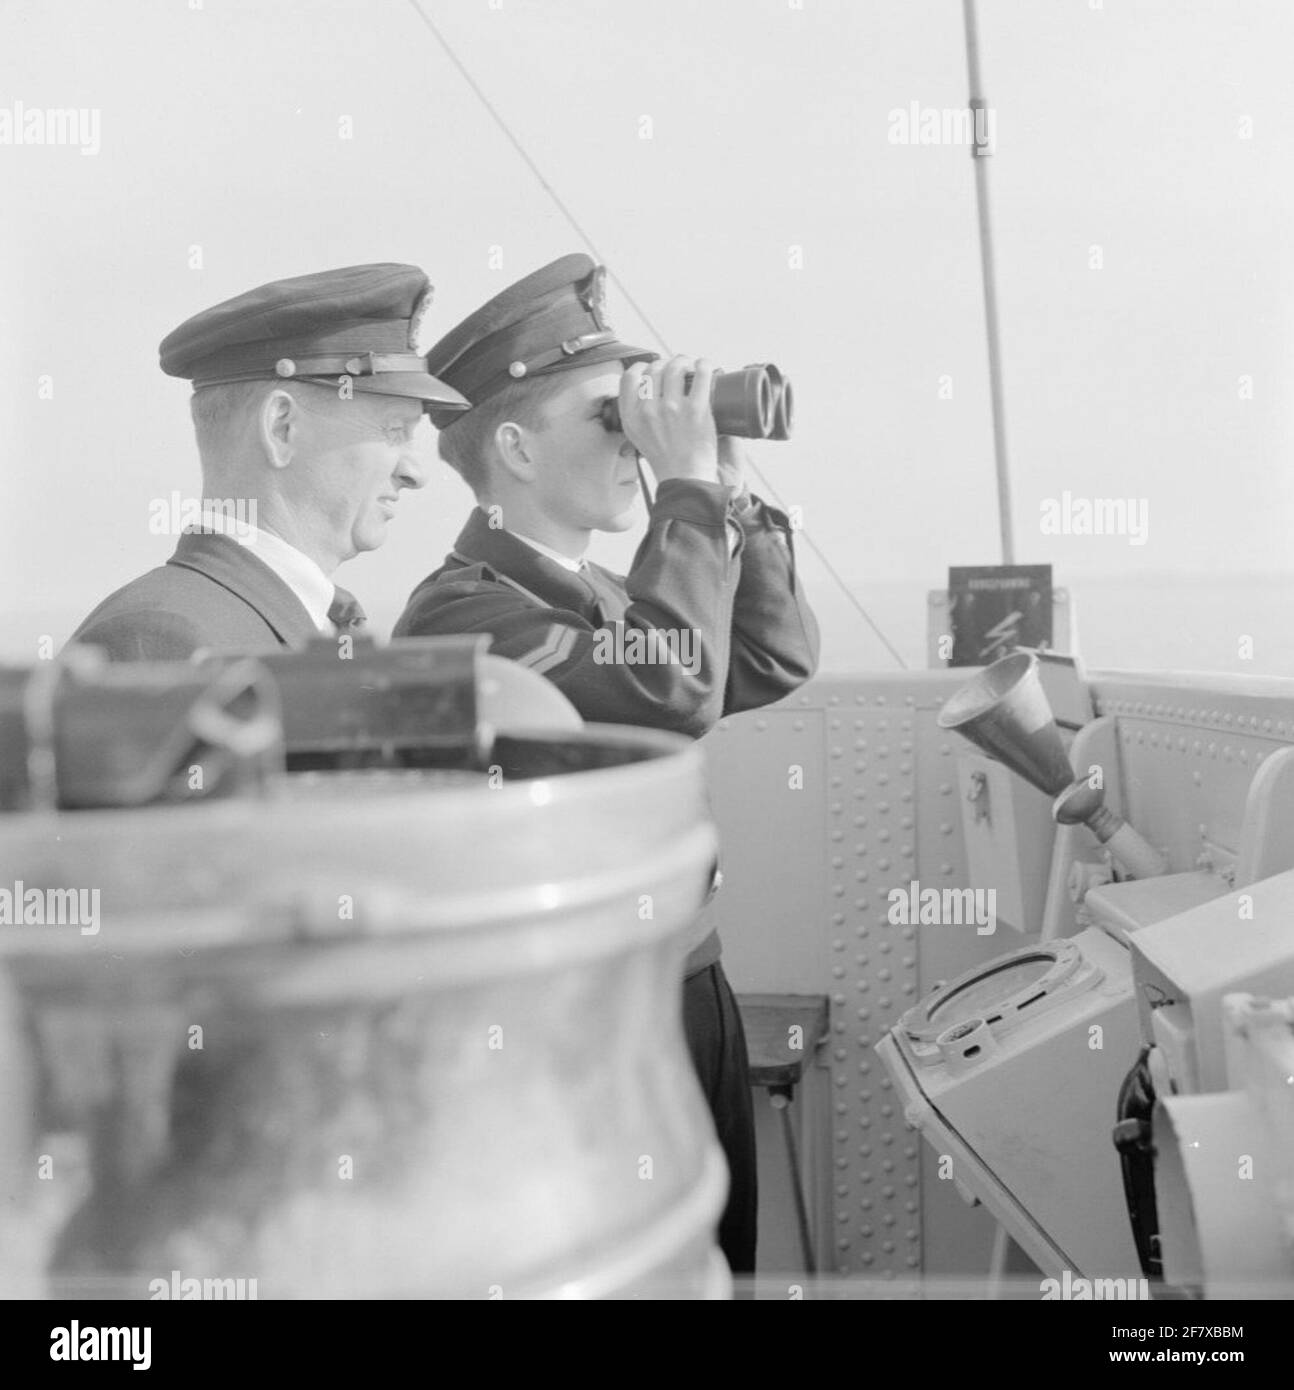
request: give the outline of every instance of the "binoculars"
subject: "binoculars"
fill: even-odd
[[[737,371],[716,373],[713,379],[711,405],[717,431],[721,435],[755,439],[787,440],[790,436],[793,422],[793,398],[791,384],[773,364],[754,364]],[[619,432],[622,428],[618,399],[611,399],[603,403],[600,420],[608,431]],[[688,373],[683,380],[690,389],[694,374]]]

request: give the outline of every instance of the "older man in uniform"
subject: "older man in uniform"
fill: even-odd
[[[426,403],[451,413],[467,405],[458,393],[431,376],[426,365],[425,319],[432,287],[418,266],[372,263],[273,282],[199,313],[175,329],[159,347],[163,372],[193,381],[191,407],[201,461],[204,499],[237,502],[238,525],[230,525],[230,508],[217,505],[181,536],[170,560],[108,596],[81,624],[72,640],[100,646],[112,660],[183,659],[199,652],[266,653],[362,624],[364,614],[353,597],[333,584],[332,575],[341,563],[382,543],[401,491],[426,482],[413,444]]]
[[[791,692],[814,673],[818,654],[818,632],[798,579],[788,518],[749,493],[736,441],[717,438],[710,407],[711,364],[679,357],[662,364],[654,353],[621,343],[605,318],[602,269],[584,255],[570,255],[537,271],[497,295],[430,349],[427,368],[466,396],[472,409],[456,415],[429,404],[442,456],[473,489],[478,503],[445,563],[415,590],[395,629],[396,637],[490,632],[493,651],[547,675],[590,720],[647,725],[700,737],[726,713],[761,707]],[[719,1240],[734,1272],[754,1269],[757,1197],[753,1121],[743,1028],[712,931],[690,954],[685,968],[684,1019],[688,1042],[728,1160],[732,1182]],[[649,462],[659,483],[630,573],[623,578],[582,558],[594,531],[624,531],[634,524],[640,456]],[[601,407],[618,398],[623,433],[604,427]]]

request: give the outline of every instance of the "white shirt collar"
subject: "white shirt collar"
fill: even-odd
[[[303,605],[319,631],[330,635],[334,627],[327,616],[335,594],[335,585],[312,559],[280,537],[244,522],[232,526],[217,512],[203,518],[204,529],[229,533],[275,573],[291,590]]]
[[[579,573],[584,567],[585,562],[581,559],[574,559],[557,551],[550,547],[531,538],[514,531],[510,533],[526,545],[573,573]]]

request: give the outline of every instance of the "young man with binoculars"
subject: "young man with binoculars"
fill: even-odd
[[[712,364],[676,357],[662,364],[655,353],[621,343],[604,317],[603,269],[581,254],[545,266],[502,292],[444,337],[428,354],[427,369],[471,402],[464,413],[427,409],[440,434],[439,453],[471,486],[478,503],[445,563],[416,588],[395,628],[395,637],[490,632],[492,653],[526,664],[555,682],[587,720],[652,726],[700,737],[725,714],[762,707],[790,693],[813,675],[818,659],[818,629],[798,581],[788,518],[748,492],[739,445],[716,429]],[[685,971],[684,1020],[688,1043],[730,1167],[731,1185],[718,1239],[735,1273],[753,1273],[756,1229],[755,1147],[745,1043],[736,1003],[723,972],[717,935],[713,931],[690,952]],[[583,559],[594,530],[625,531],[634,524],[641,456],[659,481],[643,539],[625,578]],[[739,412],[753,392],[756,423],[749,433],[784,437],[789,421],[789,387],[749,370],[727,388],[726,402]]]

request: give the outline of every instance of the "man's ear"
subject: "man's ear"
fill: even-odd
[[[514,422],[509,421],[498,425],[493,438],[497,463],[511,476],[521,482],[533,482],[535,475],[535,465],[528,448],[528,431]]]
[[[291,394],[284,389],[276,389],[267,395],[262,404],[259,417],[259,439],[267,461],[274,468],[283,469],[290,465],[295,451],[299,426],[299,406]]]

